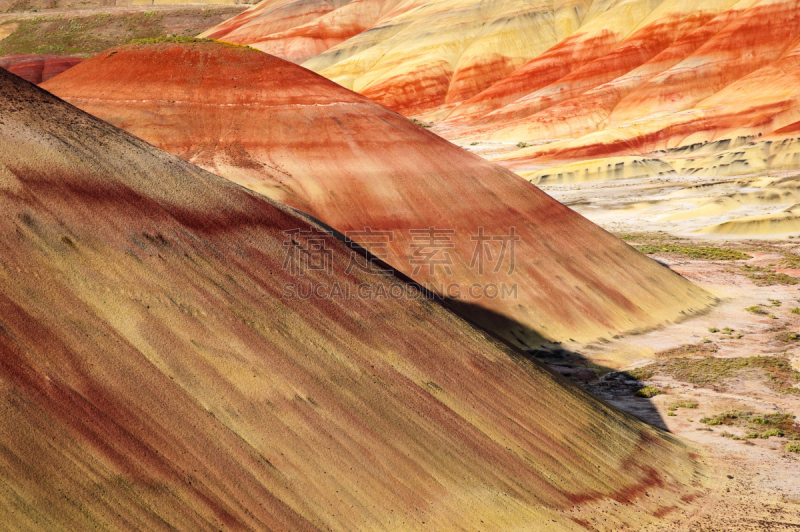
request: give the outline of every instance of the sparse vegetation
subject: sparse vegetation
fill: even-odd
[[[759,435],[759,438],[766,439],[770,437],[783,437],[784,435],[783,431],[779,429],[769,429]]]
[[[425,128],[430,128],[433,126],[430,124],[428,124],[421,121],[415,118],[410,118],[411,122],[420,127]]]
[[[524,148],[528,146],[527,143],[520,141],[517,145],[518,148]]]
[[[774,336],[775,339],[780,341],[786,343],[797,341],[800,337],[797,333],[784,331],[779,333]]]
[[[719,425],[723,424],[723,420],[719,418],[715,417],[715,418],[702,417],[699,422],[709,425]]]
[[[794,308],[792,308],[790,312],[794,314],[800,314],[800,308],[796,307]]]
[[[0,55],[25,54],[23,53],[89,56],[115,46],[139,39],[150,40],[172,35],[177,39],[189,38],[243,11],[247,6],[233,6],[185,7],[155,11],[125,12],[117,14],[101,13],[93,15],[59,15],[36,17],[28,19],[8,19],[7,22],[18,24],[17,30],[0,42]]]
[[[663,394],[663,391],[653,386],[647,386],[640,388],[634,392],[635,396],[646,398],[651,398],[657,395]]]
[[[719,332],[719,329],[715,327],[712,327],[707,330],[711,333],[715,333]]]
[[[695,409],[699,406],[698,403],[694,402],[681,402],[672,405],[667,409],[670,411],[675,411],[679,408]]]
[[[790,269],[800,269],[800,256],[797,255],[791,252],[784,252],[783,255],[784,255],[783,259],[779,263],[780,267]]]
[[[796,285],[799,279],[782,273],[778,273],[768,267],[761,267],[744,264],[741,269],[747,273],[747,277],[754,281],[755,284],[759,286],[764,286],[780,284],[789,285]]]
[[[786,452],[796,453],[800,453],[800,442],[794,441],[790,442],[788,442],[785,447]]]
[[[771,306],[780,307],[782,303],[780,300],[776,300],[771,299],[767,300],[773,305]]]
[[[654,355],[658,358],[668,358],[687,357],[710,354],[717,352],[717,346],[709,342],[702,342],[697,344],[686,344],[682,346],[663,351],[658,352]]]
[[[693,259],[716,260],[746,260],[752,258],[751,256],[739,251],[730,249],[707,246],[699,246],[687,243],[686,244],[666,243],[659,243],[655,244],[647,244],[635,245],[634,247],[642,253],[649,254],[661,253],[683,255]]]
[[[761,315],[767,315],[767,313],[762,307],[761,309],[761,305],[756,305],[749,307],[745,308],[745,310],[754,314]]]
[[[702,358],[675,358],[657,361],[647,366],[629,371],[630,377],[643,381],[656,375],[671,376],[677,380],[706,387],[717,385],[723,380],[735,377],[741,372],[749,372],[754,373],[754,377],[761,377],[767,386],[778,393],[787,394],[800,394],[800,389],[794,387],[800,380],[800,372],[793,370],[787,358],[774,356],[738,358],[720,358],[709,356]]]
[[[216,42],[211,39],[191,37],[173,36],[160,36],[162,37],[133,39],[125,44],[153,44],[165,42],[170,43],[195,43]]]
[[[725,327],[724,329],[723,327],[722,333],[727,335],[731,335],[733,331],[731,328],[727,327]]]
[[[738,437],[727,431],[722,431],[721,436],[736,439],[767,439],[771,437],[787,437],[794,438],[800,436],[800,427],[794,420],[794,415],[783,413],[759,414],[747,411],[728,411],[709,417],[704,417],[699,421],[706,425],[714,426],[723,425],[740,427],[746,429],[745,437]]]

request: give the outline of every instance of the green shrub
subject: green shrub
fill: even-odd
[[[770,437],[782,437],[784,436],[784,432],[779,429],[769,429],[761,434],[759,438],[766,439]]]
[[[648,385],[635,391],[635,395],[639,397],[647,398],[651,398],[657,395],[665,393],[661,390],[660,390],[653,386]]]
[[[715,327],[712,327],[707,330],[711,333],[715,333],[719,332],[719,329]]]
[[[796,453],[800,453],[800,442],[796,441],[793,441],[786,444],[785,449],[788,452]]]

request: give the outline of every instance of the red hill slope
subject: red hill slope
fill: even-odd
[[[693,498],[698,467],[680,442],[601,403],[503,345],[494,342],[433,302],[417,299],[302,299],[284,297],[284,284],[296,282],[285,262],[286,231],[313,229],[309,223],[268,200],[184,162],[82,112],[10,74],[0,71],[0,286],[0,522],[10,530],[451,530],[576,529],[600,513],[608,527],[639,526]],[[398,278],[346,272],[351,250],[333,239],[328,244],[329,271],[307,270],[305,279],[354,287],[363,283],[376,290],[408,289]]]
[[[48,55],[25,54],[0,57],[0,67],[8,71],[21,77],[29,82],[37,84],[46,81],[83,61],[83,58]]]
[[[354,238],[401,271],[459,301],[459,311],[519,345],[531,348],[545,338],[551,340],[588,340],[653,326],[705,308],[711,301],[710,296],[592,224],[510,172],[450,144],[400,116],[301,67],[246,48],[215,43],[164,44],[119,47],[100,54],[45,84],[47,90],[175,155],[303,211]],[[374,236],[362,234],[365,229],[392,232],[392,241],[375,248]],[[503,297],[493,289],[504,284],[517,292]],[[516,238],[513,260],[509,242],[512,229]],[[496,240],[479,241],[481,231]],[[428,240],[431,227],[436,241]]]

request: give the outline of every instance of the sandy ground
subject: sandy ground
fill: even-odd
[[[583,383],[584,387],[609,402],[652,424],[663,428],[698,445],[705,453],[705,459],[718,476],[715,486],[698,501],[693,511],[667,515],[659,525],[643,529],[651,531],[767,531],[800,530],[800,454],[785,452],[786,438],[775,438],[738,441],[720,436],[724,430],[742,436],[745,429],[702,424],[700,418],[732,410],[800,415],[800,395],[780,394],[767,387],[758,375],[743,373],[714,385],[703,387],[658,375],[644,382],[666,392],[651,399],[635,397],[618,373],[610,372],[599,381]],[[791,308],[800,307],[800,285],[757,286],[741,269],[742,264],[765,266],[778,263],[786,251],[800,251],[792,242],[769,242],[753,242],[759,251],[748,250],[753,258],[746,261],[687,260],[673,255],[653,255],[656,259],[719,297],[721,302],[709,312],[663,329],[639,335],[619,338],[603,343],[563,346],[582,360],[574,365],[590,367],[593,363],[608,369],[629,370],[653,363],[657,352],[710,340],[718,357],[786,356],[800,370],[800,342],[785,342],[776,337],[788,331],[800,332],[800,315],[792,313]],[[589,372],[565,365],[554,368],[579,380]],[[668,407],[685,401],[698,403],[697,409],[679,408],[672,417],[668,415]],[[759,304],[775,317],[754,314],[744,309]],[[709,332],[710,328],[728,327],[741,337]],[[738,248],[749,249],[746,243]]]

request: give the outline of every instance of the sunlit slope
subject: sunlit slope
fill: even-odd
[[[681,318],[707,307],[712,297],[569,210],[512,173],[452,145],[394,113],[303,68],[242,47],[210,43],[119,47],[97,56],[46,83],[46,89],[172,153],[259,192],[304,211],[366,245],[375,243],[371,236],[351,232],[390,231],[392,240],[377,248],[390,264],[440,293],[458,299],[458,311],[522,347],[532,349],[546,340],[588,340],[638,330]],[[434,230],[436,242],[419,235]],[[495,237],[493,241],[479,241],[480,235]],[[163,70],[152,69],[153,64],[166,65]]]
[[[797,86],[800,21],[800,3],[793,0],[747,1],[737,3],[690,31],[670,33],[672,43],[646,62],[625,73],[614,72],[615,79],[596,84],[590,77],[581,80],[581,68],[548,88],[534,92],[466,123],[455,117],[440,127],[440,132],[450,138],[483,138],[507,142],[523,142],[534,145],[503,155],[504,164],[537,183],[561,175],[560,181],[593,180],[659,175],[641,166],[642,159],[660,161],[650,167],[662,170],[665,165],[678,173],[701,171],[716,157],[722,174],[749,173],[773,167],[755,160],[750,168],[721,159],[736,159],[726,152],[792,124],[799,119]],[[641,40],[668,19],[657,16],[655,21],[637,31],[616,50],[582,69],[602,74],[614,71],[609,60],[629,48],[642,52]],[[701,9],[687,13],[688,20],[702,21]],[[775,164],[776,169],[798,168],[785,159]]]
[[[361,0],[342,5],[319,2],[263,2],[257,9],[233,19],[208,35],[256,47],[299,62],[308,57],[305,66],[400,113],[440,123],[437,131],[451,139],[535,143],[548,142],[547,148],[516,153],[510,157],[530,162],[521,171],[610,156],[639,156],[716,140],[740,127],[764,135],[797,120],[793,99],[794,53],[800,28],[799,0],[714,0],[700,4],[683,0],[584,0],[524,2],[417,2],[410,0],[374,4]],[[297,24],[289,14],[301,8],[306,11],[326,11]],[[242,36],[227,27],[241,26]]]
[[[404,0],[378,1],[373,0],[355,0],[348,2],[311,4],[307,2],[297,2],[276,4],[266,2],[249,11],[205,32],[200,36],[218,39],[234,43],[245,44],[296,63],[301,63],[354,36],[373,27],[382,17],[415,7],[415,3]]]
[[[5,214],[0,221],[0,409],[0,523],[11,530],[422,530],[528,530],[532,529],[575,530],[596,518],[613,528],[635,527],[682,506],[696,494],[704,475],[681,442],[593,399],[564,380],[493,341],[435,303],[419,299],[357,298],[286,298],[285,286],[298,281],[285,266],[287,231],[312,229],[309,223],[264,198],[165,153],[70,106],[14,76],[0,70],[0,203]],[[332,238],[327,243],[330,270],[305,269],[304,282],[369,286],[376,293],[409,288],[395,277],[346,272],[351,250]]]
[[[303,65],[390,108],[434,126],[432,131],[467,148],[480,143],[480,152],[533,183],[542,185],[650,178],[672,175],[739,176],[800,169],[797,135],[792,132],[776,133],[800,121],[800,59],[800,0],[713,0],[701,3],[684,0],[580,0],[482,3],[437,1],[426,3],[401,2],[369,29],[340,42]],[[759,227],[753,234],[789,227],[782,213],[778,224],[748,223],[741,227]],[[317,33],[334,26],[320,16],[312,22]],[[293,45],[276,33],[277,42]],[[527,58],[508,63],[503,57]],[[521,35],[528,49],[517,46]]]
[[[566,4],[556,12],[553,0],[484,2],[477,0],[440,0],[433,2],[414,0],[396,0],[389,2],[374,0],[357,0],[348,2],[263,2],[253,9],[203,34],[219,40],[250,45],[283,58],[298,62],[307,61],[306,66],[393,109],[407,114],[426,111],[445,105],[451,105],[469,98],[515,70],[556,43],[556,20],[564,18],[560,31],[568,31],[582,8]],[[294,14],[301,5],[305,13],[302,19]]]
[[[486,5],[475,1],[446,0],[427,4],[386,21],[377,29],[380,33],[391,32],[394,25],[399,31],[362,51],[361,36],[354,37],[307,63],[308,67],[346,87],[361,93],[383,105],[406,115],[430,111],[446,104],[454,104],[469,98],[520,67],[531,58],[545,51],[554,44],[552,2],[548,0],[529,2],[493,2]],[[337,62],[323,69],[319,68],[330,56]],[[370,33],[362,34],[369,43],[374,37]],[[351,56],[350,49],[358,52]]]

